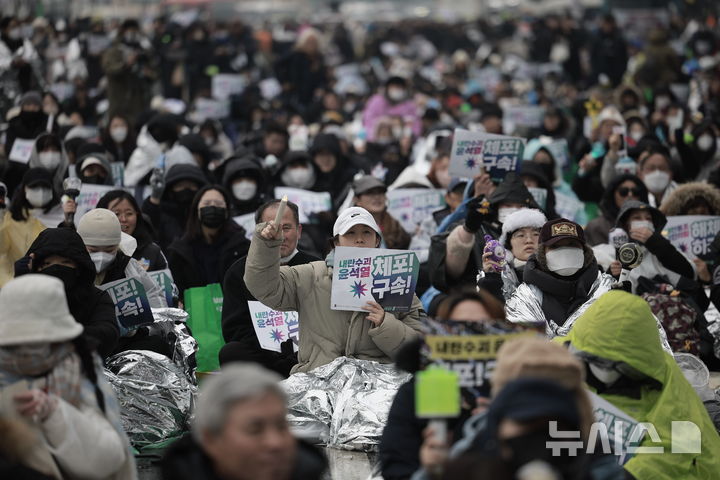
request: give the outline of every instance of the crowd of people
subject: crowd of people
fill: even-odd
[[[720,306],[720,29],[712,5],[684,11],[668,10],[646,31],[624,31],[612,14],[587,10],[581,15],[501,16],[453,24],[429,21],[258,24],[188,14],[118,21],[99,18],[57,19],[5,16],[0,21],[0,145],[0,438],[0,460],[0,476],[11,478],[136,478],[133,454],[119,419],[119,406],[102,373],[102,361],[129,350],[148,350],[171,357],[171,348],[147,327],[128,328],[117,322],[117,308],[103,285],[131,278],[143,286],[150,308],[186,307],[188,289],[222,284],[221,372],[202,385],[190,435],[172,445],[162,464],[164,479],[320,479],[328,464],[319,449],[291,435],[280,379],[319,368],[342,356],[397,365],[415,376],[396,395],[379,448],[379,472],[386,480],[432,478],[717,478],[720,474],[720,424],[685,379],[671,353],[695,354],[709,370],[720,370],[720,334],[708,312]],[[506,343],[483,392],[463,396],[462,412],[445,438],[415,414],[415,390],[425,334],[442,330],[457,334],[503,334],[528,329],[538,335]],[[421,265],[410,309],[390,312],[371,300],[359,312],[330,309],[336,247],[412,250]],[[593,422],[590,392],[638,421],[652,423],[661,436],[641,441],[670,450],[671,420],[693,421],[701,433],[701,449],[695,453],[636,454],[621,466],[611,454],[550,455],[548,421],[578,432],[587,446]],[[472,179],[452,175],[453,139],[458,129],[524,138],[524,151],[516,169],[497,179],[484,170]],[[299,341],[284,341],[280,352],[263,349],[256,335],[248,301],[299,314]],[[411,227],[390,208],[390,194],[408,189],[436,190],[444,202]],[[692,249],[680,248],[666,233],[669,218],[706,215],[705,227],[684,232]],[[323,197],[323,207],[280,201],[279,187]],[[149,272],[167,271],[175,286],[170,299]],[[618,253],[624,248],[637,255],[635,264]]]

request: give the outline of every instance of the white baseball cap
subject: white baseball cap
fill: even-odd
[[[380,229],[372,215],[366,210],[360,207],[350,207],[341,212],[334,224],[333,231],[333,236],[343,235],[349,231],[354,225],[365,225],[370,227],[377,233],[381,235]]]

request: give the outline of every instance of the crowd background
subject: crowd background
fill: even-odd
[[[710,369],[718,370],[718,330],[705,313],[720,305],[720,233],[701,257],[680,251],[661,235],[670,215],[720,215],[720,39],[717,4],[672,2],[631,15],[618,9],[571,9],[541,16],[516,10],[494,12],[476,19],[445,21],[422,16],[391,21],[345,19],[335,4],[327,20],[250,21],[236,16],[218,17],[201,8],[143,18],[61,17],[4,13],[0,22],[0,213],[0,288],[34,272],[62,279],[69,309],[102,356],[140,348],[170,355],[147,328],[130,333],[114,326],[108,297],[96,286],[132,276],[144,285],[152,307],[185,306],[187,289],[221,283],[225,294],[220,362],[254,361],[283,376],[321,366],[342,355],[389,362],[426,328],[427,316],[457,321],[456,302],[475,302],[472,321],[535,322],[585,352],[588,369],[572,364],[574,389],[588,376],[593,388],[615,394],[618,378],[590,368],[597,356],[635,367],[642,404],[627,403],[641,418],[658,419],[657,405],[670,412],[690,387],[678,385],[676,364],[652,371],[653,360],[663,356],[648,306],[667,332],[659,338],[670,349],[696,354]],[[334,246],[346,246],[353,245],[415,250],[422,266],[410,313],[394,316],[367,306],[367,314],[328,310]],[[520,170],[495,183],[485,173],[469,180],[449,175],[453,131],[458,128],[523,137],[527,142]],[[272,307],[310,312],[297,356],[289,344],[276,354],[261,349],[251,328],[246,303],[257,298]],[[440,462],[425,450],[433,448],[423,422],[412,422],[410,447],[380,453],[386,479],[429,473]],[[626,333],[625,342],[653,343],[636,358],[580,334],[603,329],[594,323],[613,298],[644,320]],[[439,189],[447,204],[408,230],[388,212],[388,193],[403,188]],[[292,203],[278,226],[271,223],[277,210],[276,186],[330,194],[327,208],[304,216]],[[202,425],[175,453],[203,445],[202,463],[225,457],[218,432]],[[623,285],[613,237],[620,234],[641,247],[645,257]],[[77,219],[71,178],[109,188],[90,212]],[[500,422],[517,407],[508,398],[552,386],[519,383],[498,394],[507,403],[488,412],[490,422]],[[273,376],[251,371],[257,388],[227,394],[233,398],[278,398]],[[146,272],[169,269],[177,289],[170,303]],[[700,478],[718,467],[704,457],[695,463],[670,462],[681,477],[691,467]],[[489,234],[508,251],[507,264],[499,264],[483,249]],[[624,474],[642,478],[656,468],[640,458]],[[687,412],[707,429],[711,421],[695,398]],[[582,425],[582,412],[566,413],[572,425]],[[395,413],[411,400],[397,395]],[[564,140],[563,152],[550,147]],[[393,444],[391,428],[383,441]],[[285,412],[277,404],[273,419]],[[668,394],[656,399],[653,388]]]

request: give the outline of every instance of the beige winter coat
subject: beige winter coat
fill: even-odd
[[[375,328],[363,312],[338,311],[330,309],[332,270],[323,260],[296,266],[279,266],[281,240],[265,240],[259,234],[266,224],[261,222],[256,228],[248,255],[244,278],[248,290],[260,301],[271,308],[283,311],[297,311],[299,315],[299,340],[298,363],[290,373],[306,372],[331,362],[341,356],[388,363],[392,362],[395,354],[404,343],[420,336],[420,318],[425,315],[419,300],[416,296],[409,312],[401,314],[386,313],[381,325]]]

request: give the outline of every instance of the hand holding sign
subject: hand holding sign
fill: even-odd
[[[370,301],[360,308],[368,312],[367,319],[371,321],[375,327],[379,327],[383,323],[385,312],[382,306],[376,302]]]

